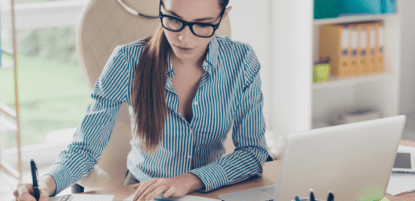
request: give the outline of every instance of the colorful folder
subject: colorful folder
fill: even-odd
[[[320,44],[319,49],[320,57],[331,57],[330,70],[330,74],[335,75],[339,77],[346,77],[354,75],[354,70],[351,65],[351,58],[350,56],[352,51],[351,46],[351,36],[350,25],[348,24],[339,25],[335,24],[331,24],[327,25],[322,25],[320,28]]]
[[[369,37],[367,28],[366,24],[362,23],[356,25],[358,32],[359,37],[358,38],[358,59],[359,67],[357,70],[357,74],[366,74],[370,72],[369,63],[369,53],[370,49],[369,46]]]
[[[376,23],[375,24],[376,35],[375,52],[375,58],[376,60],[374,68],[374,72],[377,73],[383,72],[384,68],[384,40],[385,35],[384,26],[383,22],[378,22]]]
[[[371,22],[335,24],[323,25],[320,28],[320,42],[319,53],[321,58],[329,57],[331,58],[330,69],[330,74],[340,77],[347,77],[375,73],[380,73],[384,71],[384,48],[385,32],[383,22],[379,21],[369,21]]]
[[[351,38],[351,56],[350,54],[351,60],[351,67],[352,67],[354,72],[353,73],[352,75],[356,75],[363,74],[364,72],[360,64],[360,59],[358,50],[359,34],[356,24],[350,24]]]
[[[368,23],[364,24],[368,31],[369,50],[368,55],[368,60],[367,73],[374,73],[377,64],[376,63],[376,28],[375,23]]]
[[[377,14],[381,13],[381,0],[339,0],[339,10],[340,14]]]
[[[338,8],[339,8],[338,4],[338,0],[314,0],[314,19],[334,18],[335,18],[339,16]]]
[[[395,13],[396,11],[396,6],[397,0],[382,0],[381,6],[382,4],[381,11],[383,13]]]
[[[347,14],[345,15],[354,14],[373,14],[390,13],[394,13],[396,12],[397,0],[338,0],[338,4],[339,8],[338,9],[339,15],[340,15]]]

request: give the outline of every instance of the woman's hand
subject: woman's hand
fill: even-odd
[[[50,176],[49,175],[45,175],[38,183],[39,195],[40,193],[39,201],[47,201],[49,200],[49,196],[53,194],[55,190],[56,186],[54,179]],[[19,183],[17,186],[17,190],[15,190],[13,194],[16,198],[16,201],[36,201],[35,197],[34,196],[34,192],[33,185],[30,183]]]
[[[164,198],[171,197],[182,197],[190,191],[196,190],[204,188],[203,182],[196,176],[191,173],[187,173],[180,176],[171,178],[155,178],[146,182],[143,182],[135,186],[134,189],[137,189],[134,196],[133,201],[140,201],[151,200],[164,192]]]

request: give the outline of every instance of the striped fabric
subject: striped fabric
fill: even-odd
[[[262,167],[267,157],[266,145],[264,135],[266,127],[262,111],[263,105],[263,98],[259,71],[260,65],[253,50],[249,45],[231,40],[227,37],[219,37],[215,35],[211,40],[206,58],[203,64],[204,73],[192,103],[193,116],[190,123],[182,117],[179,111],[179,101],[171,82],[175,74],[169,58],[167,73],[166,92],[168,111],[168,115],[163,132],[163,139],[158,149],[154,155],[141,152],[139,148],[139,139],[134,139],[134,133],[131,141],[132,149],[127,158],[127,167],[139,181],[145,181],[155,178],[166,178],[178,176],[188,172],[195,174],[203,181],[205,188],[197,191],[207,192],[222,186],[239,182],[254,176],[262,176]],[[73,141],[66,150],[62,151],[57,159],[51,167],[48,174],[56,180],[57,188],[54,195],[78,181],[84,178],[92,171],[109,139],[122,102],[129,103],[133,124],[135,115],[131,106],[131,86],[135,67],[145,47],[141,39],[128,44],[117,46],[108,60],[91,93],[92,101],[87,108],[86,114],[74,135]],[[232,138],[236,148],[234,152],[225,156],[224,142],[230,129],[234,129]]]

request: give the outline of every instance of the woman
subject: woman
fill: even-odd
[[[133,128],[132,149],[127,158],[128,175],[124,184],[137,183],[134,200],[150,200],[163,193],[165,197],[181,197],[192,191],[207,192],[225,185],[236,183],[262,174],[262,166],[267,156],[266,146],[264,138],[265,124],[262,112],[263,100],[259,73],[260,65],[253,50],[249,45],[232,41],[226,37],[218,37],[214,34],[222,19],[227,16],[232,7],[227,7],[229,0],[160,0],[160,18],[163,24],[154,35],[125,45],[117,46],[108,61],[91,94],[92,102],[88,107],[86,115],[75,133],[72,143],[59,156],[51,168],[49,174],[44,175],[40,182],[41,201],[46,201],[50,195],[54,196],[65,188],[87,176],[93,169],[108,141],[121,104],[126,101],[130,106]],[[32,200],[32,184],[20,184],[14,194],[20,200]],[[223,157],[225,150],[223,145],[227,134],[233,128],[233,141],[236,147],[234,152]]]

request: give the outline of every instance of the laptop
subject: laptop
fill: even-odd
[[[406,119],[404,115],[391,117],[323,128],[289,134],[287,138],[286,145],[281,165],[277,184],[255,188],[219,195],[220,199],[227,201],[235,200],[253,201],[264,200],[287,201],[294,200],[295,196],[304,197],[309,197],[309,189],[313,189],[315,198],[326,200],[330,189],[333,193],[336,200],[344,201],[355,200],[380,200],[384,197],[394,162]]]

